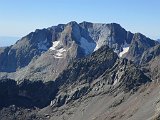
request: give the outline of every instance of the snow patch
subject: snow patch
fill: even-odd
[[[62,48],[58,50],[57,51],[61,53],[62,53],[66,51],[66,49]]]
[[[101,39],[97,41],[96,46],[94,50],[95,51],[99,49],[101,47],[106,44],[106,40],[105,39]]]
[[[60,42],[61,41],[54,41],[52,47],[48,48],[51,50],[55,51],[55,55],[52,55],[56,58],[63,58],[63,55],[66,50],[67,49],[61,48],[59,49],[55,47],[59,46]]]
[[[122,52],[119,53],[119,57],[121,57],[126,53],[128,52],[129,48],[130,47],[124,47]]]
[[[87,55],[93,52],[96,46],[96,43],[92,42],[88,42],[88,40],[82,37],[81,36],[80,43],[80,47],[84,49],[85,51],[86,56]]]
[[[63,53],[67,50],[63,48],[60,49],[55,51],[58,53],[55,54],[57,59],[57,56],[59,58],[63,58]]]
[[[118,79],[116,79],[113,84],[114,85],[118,83]]]
[[[126,43],[126,40],[125,43],[120,47],[122,47],[122,51],[120,51],[118,55],[120,56],[118,57],[121,57],[126,53],[128,52],[129,48],[130,45]]]
[[[64,57],[60,56],[53,55],[55,59],[56,58],[62,58]]]
[[[60,41],[54,41],[52,47],[48,48],[51,50],[56,50],[56,47],[59,45]]]

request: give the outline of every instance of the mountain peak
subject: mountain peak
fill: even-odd
[[[5,55],[3,52],[2,55],[3,59],[7,59],[9,60],[5,62],[7,63],[0,64],[0,68],[4,69],[0,71],[8,71],[12,65],[12,70],[9,71],[15,71],[24,67],[28,67],[28,64],[34,64],[33,59],[35,59],[39,58],[38,61],[45,59],[43,57],[47,58],[53,58],[55,62],[59,61],[63,61],[62,64],[66,59],[65,66],[66,64],[66,67],[70,60],[74,59],[75,58],[82,58],[92,54],[94,52],[102,47],[102,46],[107,45],[115,51],[119,56],[120,57],[122,57],[130,51],[130,47],[132,48],[131,42],[137,40],[141,40],[146,41],[147,39],[142,34],[138,33],[134,34],[134,38],[132,33],[127,31],[118,24],[116,23],[111,23],[107,24],[103,23],[93,23],[84,21],[84,22],[78,24],[76,21],[72,21],[66,24],[61,24],[45,29],[38,29],[24,37],[15,44],[9,48],[11,49],[9,51],[7,48]],[[51,65],[51,60],[49,59],[48,64]],[[41,63],[39,67],[38,65],[36,66],[41,68],[42,64]],[[45,65],[46,63],[41,62]],[[61,68],[60,72],[63,69]],[[57,75],[56,71],[55,74]],[[145,38],[143,39],[140,38]],[[9,58],[11,57],[12,59]]]
[[[66,24],[68,25],[72,25],[70,26],[77,25],[79,24],[75,21],[72,21],[68,23]]]
[[[140,33],[135,33],[133,37],[133,39],[137,39],[135,40],[140,39],[146,37],[146,36]]]

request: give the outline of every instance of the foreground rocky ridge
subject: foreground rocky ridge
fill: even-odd
[[[9,115],[5,117],[1,114],[2,118],[12,119],[16,116],[17,119],[51,119],[55,120],[59,119],[63,119],[63,113],[69,113],[68,109],[75,109],[75,107],[79,108],[84,101],[93,98],[93,101],[97,95],[97,97],[102,96],[117,96],[120,94],[124,94],[120,98],[118,97],[116,101],[108,106],[111,109],[117,106],[127,100],[130,94],[134,94],[142,85],[149,84],[151,81],[147,76],[130,61],[126,59],[119,59],[116,53],[111,49],[107,46],[103,46],[98,50],[91,55],[85,58],[75,60],[72,64],[70,64],[66,70],[55,80],[55,82],[44,83],[40,81],[34,82],[26,80],[21,82],[16,85],[16,82],[12,80],[2,80],[1,84],[6,92],[4,94],[8,96],[3,96],[4,92],[2,92],[1,98],[5,98],[3,102],[7,104],[2,107],[1,113],[6,111]],[[67,119],[82,119],[84,116],[87,119],[92,119],[82,115],[77,118],[74,116],[74,111]],[[96,65],[93,69],[93,62]],[[13,86],[8,89],[8,85]],[[9,106],[13,104],[16,106]],[[26,108],[29,109],[27,112]],[[45,108],[42,107],[48,106]],[[21,114],[19,115],[19,111]],[[54,116],[58,114],[58,116]],[[38,109],[42,108],[44,109]]]

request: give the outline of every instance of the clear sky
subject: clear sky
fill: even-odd
[[[66,23],[71,21],[75,21],[79,22],[86,21],[100,23],[109,23],[114,22],[118,23],[127,30],[134,32],[140,32],[151,38],[155,39],[160,38],[160,0],[0,0],[0,36],[16,36],[21,37],[38,28],[44,28],[59,24],[60,23]]]

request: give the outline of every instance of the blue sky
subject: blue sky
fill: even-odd
[[[155,39],[160,38],[160,0],[104,0],[0,0],[0,36],[16,36],[21,37],[38,28],[44,28],[59,24],[60,23],[66,23],[70,21],[75,21],[79,22],[86,21],[100,23],[109,23],[114,22],[118,23],[127,30],[134,32],[140,32],[151,38]]]

